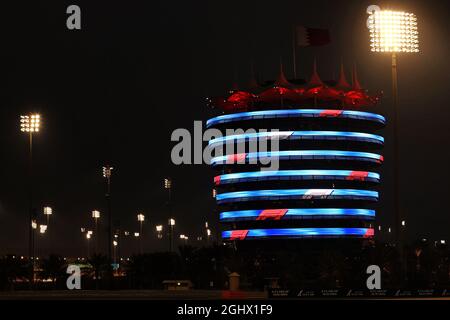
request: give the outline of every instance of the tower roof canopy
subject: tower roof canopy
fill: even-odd
[[[313,72],[309,81],[307,85],[309,87],[314,87],[323,86],[324,84],[320,78],[317,72],[317,69],[316,60],[314,60],[313,67]]]
[[[341,63],[340,68],[339,78],[337,83],[336,86],[337,88],[344,89],[348,89],[350,88],[350,84],[347,82],[344,69],[343,63]]]

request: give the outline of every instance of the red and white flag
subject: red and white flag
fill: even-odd
[[[329,30],[327,29],[308,28],[303,26],[297,26],[296,33],[297,45],[302,47],[311,46],[322,46],[330,43],[330,37]]]

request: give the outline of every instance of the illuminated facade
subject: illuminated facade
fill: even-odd
[[[216,201],[223,229],[222,240],[234,240],[316,238],[351,238],[370,239],[374,236],[375,205],[379,198],[377,187],[381,180],[377,171],[384,159],[380,152],[385,140],[377,133],[385,124],[385,118],[375,110],[380,96],[369,96],[358,82],[355,69],[352,75],[352,86],[347,83],[342,66],[339,80],[323,82],[319,77],[315,65],[310,81],[287,81],[282,72],[274,83],[244,91],[232,90],[228,96],[209,100],[211,106],[220,110],[222,114],[208,120],[207,127],[220,129],[224,136],[209,140],[209,146],[214,147],[240,143],[248,144],[252,140],[265,139],[278,139],[279,150],[250,150],[247,144],[244,153],[217,155],[212,159],[211,164],[215,171],[214,183],[216,191]],[[277,170],[261,170],[262,164],[251,160],[265,159],[277,157],[279,165]],[[242,129],[243,133],[225,135],[226,129]],[[256,132],[245,132],[254,128]]]

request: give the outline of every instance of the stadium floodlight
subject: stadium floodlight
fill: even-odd
[[[391,53],[392,89],[392,103],[394,116],[392,118],[392,123],[394,135],[394,190],[395,224],[394,228],[396,245],[402,252],[401,228],[405,226],[402,213],[400,208],[399,191],[399,182],[398,171],[399,165],[398,144],[398,126],[397,122],[398,114],[398,95],[397,54],[410,53],[419,53],[419,35],[416,15],[412,13],[402,11],[382,10],[377,5],[372,5],[367,8],[368,17],[367,26],[369,29],[371,51],[379,53]],[[399,256],[404,257],[401,251]]]
[[[387,52],[391,53],[396,52],[401,52],[414,53],[419,52],[419,46],[417,20],[416,16],[412,13],[400,11],[382,10],[374,10],[370,12],[368,20],[368,25],[370,32],[370,44],[372,52]]]
[[[31,134],[35,132],[39,132],[40,128],[41,121],[40,116],[39,114],[31,113],[33,114],[25,115],[21,115],[20,118],[20,127],[22,132],[30,133]]]

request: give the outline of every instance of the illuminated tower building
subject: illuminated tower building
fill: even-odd
[[[264,152],[247,150],[243,153],[228,154],[213,157],[211,164],[215,172],[214,187],[217,191],[216,200],[222,226],[222,240],[235,242],[240,244],[253,242],[268,245],[277,241],[291,242],[295,239],[313,238],[317,239],[330,238],[357,239],[358,243],[373,237],[376,202],[380,199],[377,187],[380,182],[379,167],[384,160],[380,152],[385,139],[377,133],[385,124],[385,118],[375,110],[380,96],[370,96],[362,89],[354,69],[352,73],[352,84],[347,83],[342,65],[338,81],[321,81],[314,62],[313,72],[309,81],[294,80],[290,82],[285,78],[282,68],[276,81],[250,90],[233,90],[225,97],[209,99],[210,105],[223,113],[208,120],[207,127],[220,129],[224,136],[209,141],[210,147],[240,141],[250,141],[256,137],[264,139],[279,139],[279,150]],[[270,157],[278,157],[280,167],[276,170],[261,171],[262,164],[250,161]],[[226,137],[225,129],[243,129],[244,133]],[[278,129],[277,133],[257,131],[260,129]],[[250,128],[256,129],[257,134],[245,133]]]

